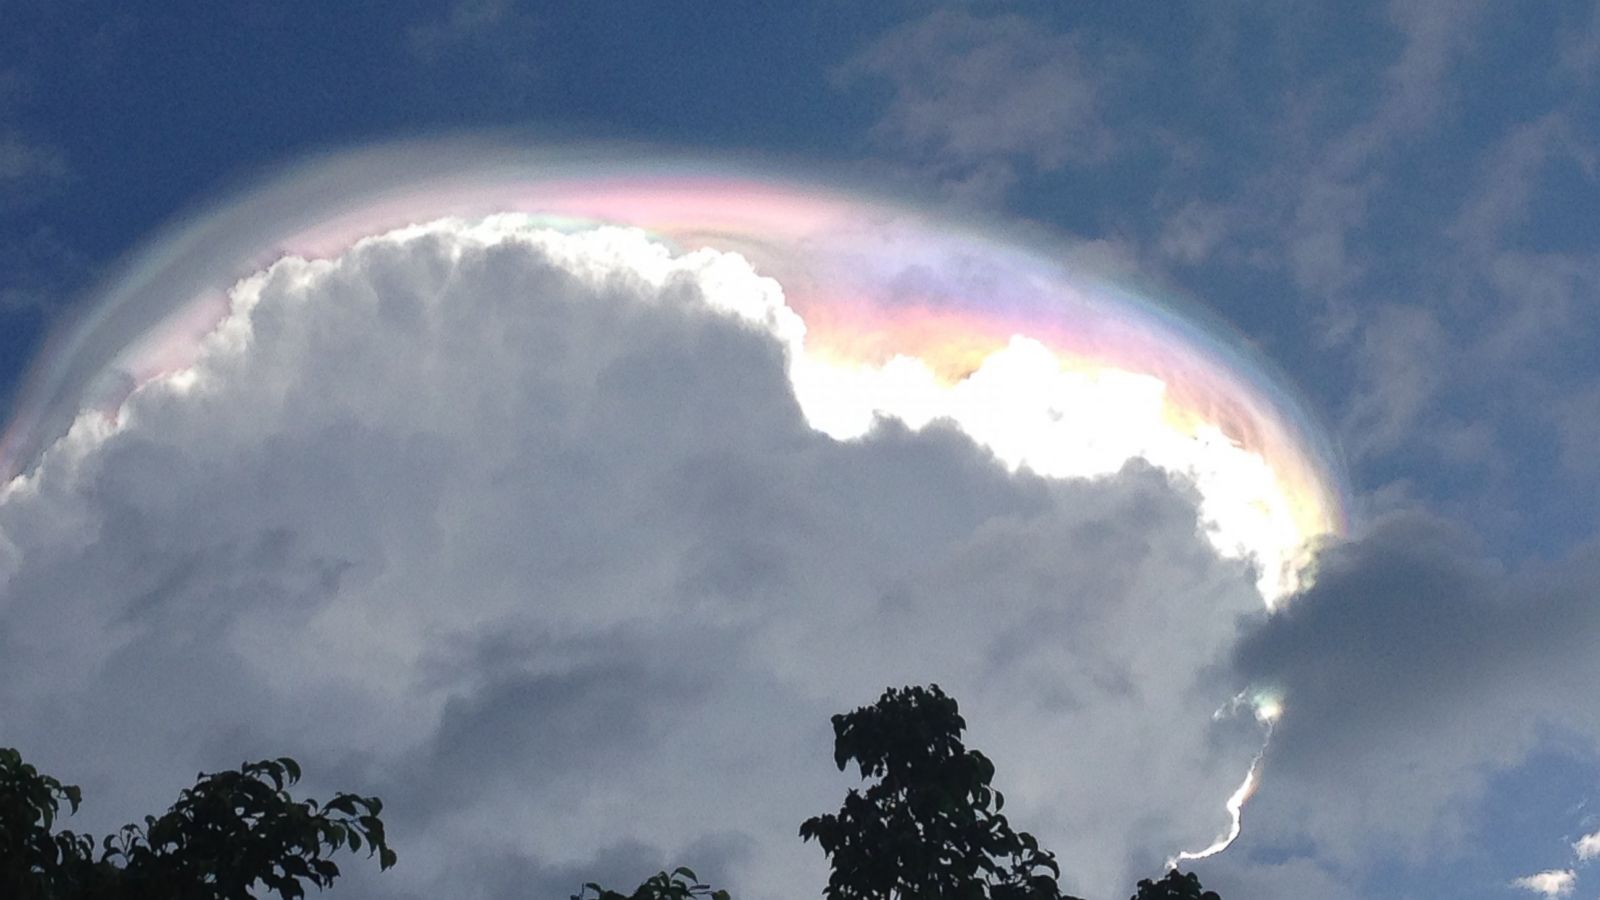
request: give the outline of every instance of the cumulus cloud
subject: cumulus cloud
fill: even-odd
[[[1211,719],[1239,686],[1226,661],[1241,628],[1266,616],[1246,566],[1218,558],[1198,528],[1193,491],[1141,464],[1099,480],[1055,481],[1008,470],[961,433],[938,423],[916,433],[887,421],[859,440],[836,442],[806,425],[786,376],[782,289],[736,257],[704,251],[677,258],[633,231],[555,234],[507,218],[484,224],[441,223],[367,240],[335,261],[284,260],[233,290],[234,309],[194,369],[140,388],[114,425],[86,416],[0,499],[0,699],[10,739],[44,768],[85,786],[91,831],[165,804],[195,773],[278,752],[301,757],[318,791],[348,786],[385,797],[407,890],[491,899],[570,889],[591,875],[622,883],[680,861],[749,898],[810,896],[826,882],[822,854],[793,837],[800,819],[835,807],[849,781],[832,769],[828,715],[872,700],[886,684],[937,681],[964,703],[973,742],[995,758],[1013,819],[1060,851],[1069,884],[1083,894],[1113,896],[1177,848],[1203,843],[1226,824],[1221,805],[1256,749],[1256,724]],[[394,896],[395,885],[357,871],[352,895]]]
[[[1550,870],[1516,879],[1513,883],[1514,886],[1528,891],[1541,894],[1548,898],[1565,897],[1572,894],[1576,880],[1575,872],[1568,870]]]
[[[1595,832],[1582,837],[1571,846],[1573,850],[1579,860],[1586,862],[1600,856],[1600,832]]]

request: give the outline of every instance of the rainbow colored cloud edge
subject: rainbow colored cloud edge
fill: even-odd
[[[952,215],[867,191],[766,174],[751,166],[589,149],[521,150],[478,144],[395,145],[316,160],[173,228],[130,259],[121,272],[86,300],[76,320],[53,336],[18,397],[0,445],[0,477],[22,474],[81,409],[117,403],[133,386],[187,364],[203,334],[226,314],[226,287],[279,256],[334,257],[362,237],[443,218],[474,220],[501,213],[521,214],[533,225],[570,231],[609,224],[639,228],[679,253],[705,248],[738,253],[781,285],[787,302],[806,323],[805,352],[840,367],[881,367],[897,358],[918,360],[944,386],[960,383],[1020,336],[1049,348],[1061,370],[1094,379],[1107,372],[1159,380],[1163,419],[1174,433],[1224,442],[1263,461],[1284,507],[1275,527],[1292,528],[1282,545],[1308,545],[1348,531],[1342,461],[1288,376],[1253,348],[1245,336],[1196,304],[1153,294],[1095,272],[1070,243],[973,216]]]

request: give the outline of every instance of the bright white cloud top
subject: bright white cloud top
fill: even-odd
[[[955,221],[853,192],[675,162],[573,162],[574,154],[512,157],[454,146],[446,173],[430,171],[439,161],[417,149],[336,160],[297,173],[156,243],[45,356],[0,448],[0,462],[17,471],[85,401],[115,404],[128,386],[187,365],[196,341],[223,314],[219,287],[269,248],[315,258],[337,254],[359,237],[449,214],[471,221],[513,209],[535,223],[571,231],[605,223],[641,227],[680,251],[709,248],[739,253],[781,286],[781,316],[764,323],[788,346],[797,395],[812,425],[837,438],[859,437],[879,415],[894,417],[917,429],[936,419],[949,419],[1007,463],[1054,477],[1102,477],[1137,457],[1190,480],[1200,493],[1204,524],[1220,552],[1256,563],[1260,588],[1269,602],[1294,589],[1313,542],[1343,530],[1341,477],[1326,440],[1286,380],[1239,335],[1197,307],[1140,292],[1097,275],[1068,249],[1036,243],[991,223]],[[396,174],[397,182],[377,183],[372,171]],[[350,166],[363,174],[354,180],[340,178]]]
[[[472,214],[374,231],[384,205],[368,194],[350,222],[304,222],[303,209],[262,227],[301,247],[212,298],[210,284],[248,254],[250,209],[273,213],[271,190],[157,245],[44,363],[12,439],[33,463],[0,496],[0,703],[24,752],[108,800],[107,821],[158,805],[195,771],[279,751],[387,799],[410,884],[471,886],[484,897],[567,891],[583,880],[687,861],[751,898],[808,896],[823,880],[821,854],[791,837],[800,819],[835,806],[844,785],[828,763],[828,715],[871,700],[885,684],[937,681],[965,704],[975,743],[997,759],[1013,818],[1059,850],[1074,890],[1113,897],[1172,853],[1229,827],[1224,802],[1259,749],[1258,722],[1210,715],[1240,690],[1222,666],[1244,620],[1259,620],[1304,542],[1337,525],[1336,478],[1263,369],[1217,369],[1228,357],[1119,296],[1047,293],[1065,283],[1032,252],[961,241],[903,210],[839,233],[835,199],[754,193],[795,203],[778,221],[811,223],[798,248],[837,237],[821,256],[852,277],[903,290],[894,304],[828,298],[825,274],[731,226],[716,230],[683,189],[641,195],[693,214],[694,228],[605,227],[601,212]],[[950,285],[984,285],[1039,328],[965,309]],[[1100,329],[1102,356],[1063,336],[1071,323]],[[445,203],[407,201],[412,209],[471,206],[459,184]],[[59,441],[43,438],[63,407],[75,423]],[[1064,325],[1049,326],[1049,298],[1062,303]]]

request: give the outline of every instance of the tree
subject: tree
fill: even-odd
[[[243,900],[261,891],[276,893],[281,900],[297,900],[305,895],[304,883],[326,889],[341,872],[329,856],[345,847],[358,852],[364,845],[383,870],[395,865],[396,855],[386,842],[379,799],[342,792],[322,806],[313,800],[295,801],[286,790],[300,779],[301,769],[288,757],[245,764],[237,771],[204,774],[162,817],[145,816],[143,825],[131,824],[102,839],[52,830],[63,801],[76,813],[82,798],[79,789],[37,772],[15,749],[0,748],[0,896],[27,900]]]
[[[89,857],[93,849],[93,840],[70,832],[53,833],[55,818],[63,801],[76,813],[81,801],[81,791],[75,786],[64,785],[23,762],[17,750],[0,747],[0,895],[9,897],[54,896],[66,885],[79,882],[89,876]]]
[[[75,814],[82,800],[79,789],[36,771],[15,749],[0,748],[0,898],[7,900],[247,900],[274,892],[281,900],[303,899],[306,884],[326,889],[341,873],[331,856],[342,849],[365,850],[386,870],[397,860],[386,841],[379,798],[340,793],[325,804],[294,800],[288,792],[302,772],[289,757],[244,764],[239,770],[202,775],[166,813],[99,839],[54,828],[63,803]],[[1005,797],[991,786],[996,769],[986,756],[963,745],[964,722],[955,700],[931,685],[888,689],[875,704],[833,717],[836,765],[842,771],[855,762],[862,779],[875,781],[863,791],[850,789],[839,812],[808,818],[799,829],[803,841],[816,840],[832,863],[826,900],[1063,900],[1055,857],[1027,833],[1014,831],[1002,812]],[[682,867],[649,877],[629,895],[587,883],[569,900],[730,900],[728,892],[700,882],[694,871]],[[1171,871],[1158,881],[1140,880],[1134,900],[1221,900],[1202,888],[1196,875]]]
[[[802,840],[816,840],[831,860],[833,871],[825,894],[829,900],[895,900],[901,898],[964,900],[1063,900],[1057,882],[1060,872],[1053,853],[1041,849],[1032,834],[1014,831],[1003,814],[1004,796],[991,787],[995,767],[981,752],[966,749],[960,737],[966,726],[955,701],[935,686],[888,689],[875,705],[833,717],[836,765],[842,770],[855,761],[863,779],[879,779],[863,793],[851,789],[839,813],[810,818],[799,828]]]
[[[1174,869],[1158,882],[1143,879],[1137,884],[1138,893],[1130,900],[1222,900],[1217,893],[1203,889],[1197,876],[1192,873],[1182,873]]]
[[[1032,834],[1014,831],[1002,813],[1004,796],[991,786],[995,767],[981,752],[966,749],[961,738],[965,725],[957,704],[936,685],[888,689],[874,705],[833,717],[836,765],[842,772],[854,761],[863,779],[877,779],[864,793],[850,789],[840,812],[806,819],[799,831],[803,840],[816,840],[831,860],[832,873],[824,895],[830,900],[1072,900],[1058,890],[1060,871],[1053,854],[1040,848]],[[727,891],[712,891],[685,868],[653,876],[628,896],[590,883],[570,900],[616,900],[690,900],[691,896],[728,900]],[[1196,875],[1173,870],[1159,881],[1140,880],[1134,900],[1221,900],[1216,893],[1203,890]]]
[[[632,894],[626,895],[616,891],[606,889],[593,882],[586,883],[578,894],[571,895],[570,900],[590,900],[588,894],[592,891],[594,895],[592,900],[694,900],[699,897],[708,900],[729,900],[729,893],[725,890],[714,890],[708,885],[699,882],[697,875],[688,867],[679,867],[670,873],[663,871],[647,879]]]

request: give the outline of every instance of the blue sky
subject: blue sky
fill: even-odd
[[[124,4],[12,0],[0,9],[0,397],[11,397],[51,329],[64,327],[101,281],[157,230],[309,154],[398,139],[488,133],[529,141],[620,140],[871,181],[934,206],[1039,224],[1091,244],[1113,270],[1212,307],[1297,380],[1343,449],[1359,529],[1303,603],[1241,639],[1231,666],[1299,684],[1309,701],[1302,732],[1284,731],[1283,789],[1269,779],[1244,840],[1204,875],[1232,900],[1301,895],[1386,898],[1534,896],[1511,881],[1544,870],[1573,870],[1577,896],[1600,894],[1600,876],[1575,859],[1571,844],[1600,827],[1592,638],[1599,638],[1600,455],[1600,5],[1395,2],[1386,4],[913,2],[524,4],[506,0],[424,3]],[[552,879],[573,867],[532,857],[515,862]],[[714,859],[739,855],[711,836],[701,848]],[[595,853],[626,867],[627,842]],[[1312,814],[1319,791],[1349,799]]]

